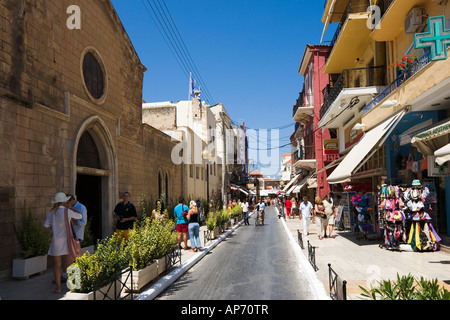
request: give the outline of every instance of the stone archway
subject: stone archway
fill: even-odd
[[[92,217],[94,221],[92,230],[96,238],[103,238],[111,234],[114,224],[112,213],[115,205],[117,192],[117,165],[115,148],[112,137],[102,119],[98,116],[91,116],[82,122],[75,135],[72,159],[71,190],[73,194],[79,193],[79,199],[81,203],[86,202],[90,207],[86,205],[88,212],[88,218]]]

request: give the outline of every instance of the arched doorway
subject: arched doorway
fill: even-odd
[[[97,116],[93,116],[84,121],[77,131],[74,145],[72,190],[77,195],[78,201],[86,206],[87,210],[88,219],[91,223],[91,231],[95,239],[101,239],[112,233],[114,220],[112,218],[113,205],[116,201],[115,197],[116,193],[116,171],[115,154],[111,137],[101,119]]]

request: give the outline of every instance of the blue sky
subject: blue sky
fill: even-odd
[[[157,27],[158,23],[149,4],[156,10],[158,3],[162,7],[166,6],[176,26],[201,78],[196,81],[206,85],[206,89],[202,86],[203,99],[209,98],[210,102],[223,103],[233,121],[240,123],[245,122],[247,127],[257,129],[268,129],[292,125],[279,131],[278,147],[289,143],[289,137],[293,132],[292,108],[302,87],[303,77],[297,73],[306,44],[319,44],[323,26],[321,19],[325,1],[286,0],[152,0],[111,0],[142,62],[148,69],[144,76],[143,99],[149,102],[188,100],[189,79],[185,71]],[[273,175],[278,169],[278,163],[271,162],[265,167],[261,166],[260,156],[253,148],[258,147],[272,159],[290,151],[290,146],[268,151],[265,138],[260,138],[258,146],[252,145],[249,157],[260,164],[257,168],[267,174]],[[324,45],[332,38],[334,28],[329,28],[324,38]]]

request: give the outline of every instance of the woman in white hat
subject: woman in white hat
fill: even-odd
[[[71,197],[59,191],[51,202],[53,205],[52,209],[48,212],[44,225],[47,229],[51,229],[53,234],[52,239],[48,253],[48,255],[54,257],[53,269],[54,273],[55,281],[57,288],[52,292],[57,293],[61,293],[61,267],[64,267],[64,273],[68,266],[67,263],[67,257],[69,253],[64,215],[64,211],[66,203]],[[82,215],[69,209],[67,209],[69,222],[72,219],[81,219]],[[64,266],[62,264],[64,258]],[[68,278],[66,274],[64,278]]]

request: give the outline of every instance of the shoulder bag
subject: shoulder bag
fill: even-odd
[[[77,237],[73,226],[69,221],[68,216],[68,210],[69,209],[65,208],[64,213],[65,225],[66,227],[67,241],[69,252],[69,257],[70,263],[76,262],[75,261],[75,259],[81,257],[82,255],[81,250],[81,246],[80,242]]]

